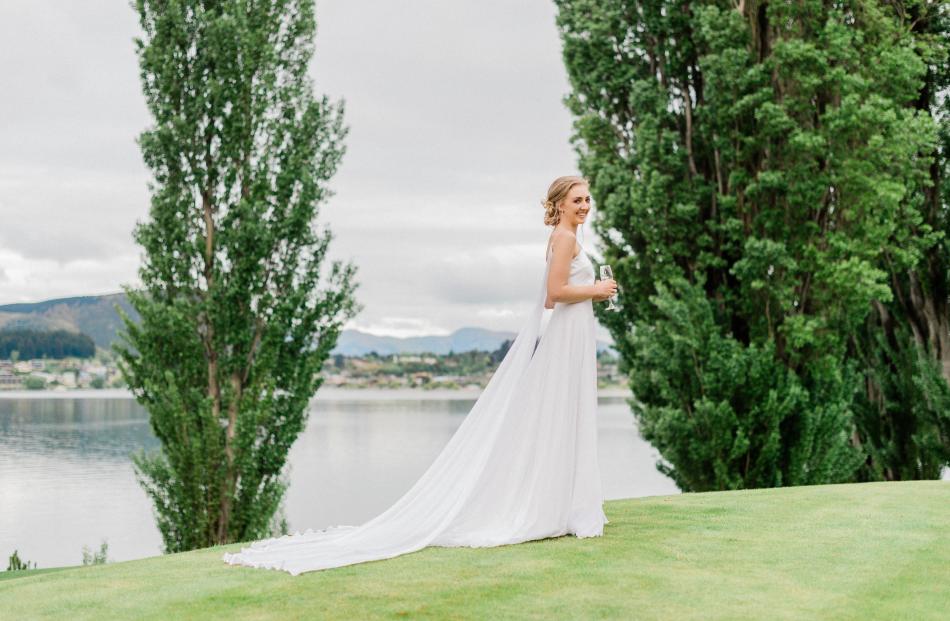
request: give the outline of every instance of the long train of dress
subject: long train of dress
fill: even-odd
[[[591,299],[575,303],[556,303],[542,335],[540,331],[550,259],[549,251],[541,287],[533,310],[494,374],[453,436],[427,470],[403,496],[381,514],[359,526],[341,525],[257,541],[235,553],[223,554],[226,563],[300,573],[395,557],[430,546],[453,547],[488,547],[572,534],[578,537],[602,536],[606,522],[597,453],[595,322]],[[571,263],[569,284],[594,284],[594,267],[582,247]]]

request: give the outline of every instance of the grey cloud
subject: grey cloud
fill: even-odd
[[[330,258],[353,261],[359,266],[357,296],[367,305],[359,320],[368,326],[412,317],[449,331],[467,324],[516,330],[527,301],[535,296],[546,236],[538,203],[552,178],[577,171],[570,140],[571,119],[560,100],[569,91],[554,21],[554,4],[494,0],[462,3],[323,0],[317,3],[318,26],[312,75],[316,94],[345,102],[349,134],[341,167],[329,184],[336,194],[321,208],[320,221],[335,232]],[[13,251],[39,274],[56,274],[47,284],[6,282],[0,291],[6,299],[38,299],[134,281],[137,250],[130,237],[134,223],[148,212],[147,175],[134,139],[150,122],[142,97],[132,39],[138,31],[136,16],[125,0],[37,1],[0,3],[0,150],[0,209],[6,225],[0,230],[0,251]]]

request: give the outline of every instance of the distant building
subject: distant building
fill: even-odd
[[[419,355],[411,354],[393,354],[392,361],[396,363],[417,362],[422,362],[422,357]]]
[[[56,376],[56,380],[62,385],[68,387],[76,387],[77,384],[76,379],[76,374],[69,372],[65,372],[67,373],[62,373]]]
[[[430,372],[418,372],[412,374],[412,385],[420,385],[428,383],[432,378]]]
[[[463,381],[464,377],[457,375],[440,375],[430,378],[435,382],[459,382]]]
[[[108,368],[100,364],[91,364],[86,366],[82,369],[91,376],[100,376],[104,378],[108,372]]]
[[[0,389],[16,389],[22,387],[21,377],[14,373],[7,368],[0,368]]]

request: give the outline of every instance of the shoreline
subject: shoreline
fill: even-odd
[[[438,399],[445,400],[476,400],[483,389],[466,388],[454,389],[437,389],[429,390],[414,388],[355,388],[321,387],[310,401],[335,401],[416,400]],[[8,390],[0,391],[0,400],[79,399],[134,399],[132,393],[125,389],[112,389],[27,390]],[[597,389],[598,398],[630,398],[632,394],[629,389],[613,387],[609,388]]]

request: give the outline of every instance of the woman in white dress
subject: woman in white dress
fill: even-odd
[[[565,535],[580,537],[602,536],[606,522],[597,453],[596,338],[592,301],[605,301],[617,291],[614,280],[595,281],[593,264],[576,240],[577,227],[585,222],[591,209],[588,182],[580,176],[563,176],[551,183],[545,202],[544,224],[554,226],[546,252],[546,265],[534,308],[489,382],[458,429],[428,469],[402,497],[381,514],[359,526],[343,525],[258,541],[234,553],[223,554],[226,563],[300,573],[395,557],[427,547],[490,547]],[[544,308],[553,309],[541,335]]]

